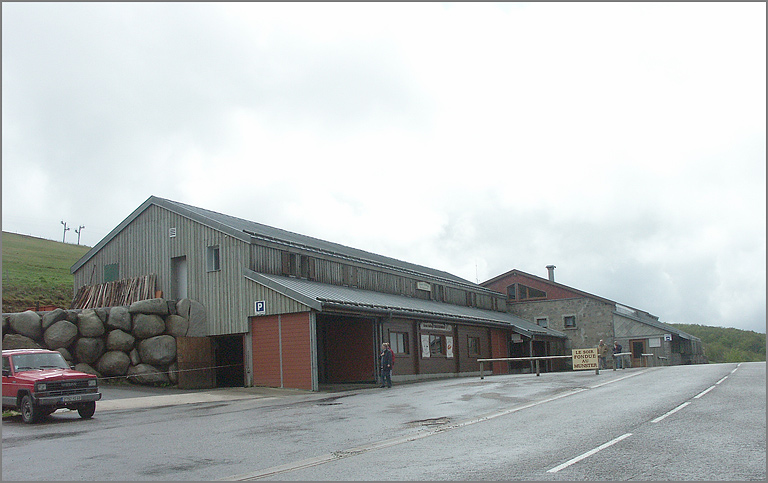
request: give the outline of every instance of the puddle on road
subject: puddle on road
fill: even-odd
[[[431,418],[420,420],[411,421],[404,424],[410,427],[423,427],[425,426],[430,427],[435,426],[439,426],[447,424],[451,421],[449,417],[439,417],[435,418]]]

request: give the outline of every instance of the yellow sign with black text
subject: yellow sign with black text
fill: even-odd
[[[573,370],[579,370],[598,369],[598,348],[589,348],[587,349],[572,349],[572,360]]]

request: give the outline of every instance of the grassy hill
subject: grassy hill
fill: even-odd
[[[65,308],[70,306],[73,296],[73,277],[70,273],[71,266],[85,254],[91,247],[69,244],[23,235],[9,233],[2,231],[2,312],[19,312],[35,306],[54,305]]]
[[[671,323],[672,326],[701,339],[708,361],[712,363],[741,362],[766,361],[766,334],[732,328],[715,327],[692,324]]]

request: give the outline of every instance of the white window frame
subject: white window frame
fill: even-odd
[[[206,256],[207,271],[210,272],[221,271],[220,254],[220,245],[212,245],[207,247]]]
[[[399,354],[409,354],[408,333],[404,331],[389,331],[389,337],[390,345],[394,353]]]

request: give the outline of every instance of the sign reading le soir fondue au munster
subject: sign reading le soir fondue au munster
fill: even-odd
[[[598,348],[588,348],[586,349],[572,349],[572,360],[573,370],[577,370],[598,369]]]

